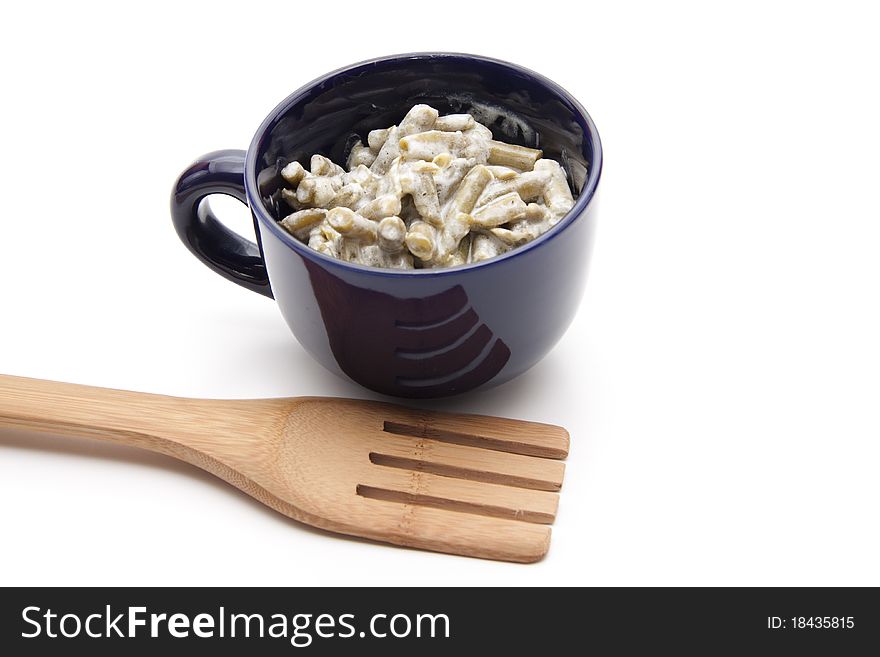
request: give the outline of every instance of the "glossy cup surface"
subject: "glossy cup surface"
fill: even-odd
[[[329,369],[381,393],[406,397],[439,397],[500,384],[526,371],[545,356],[568,328],[581,298],[592,248],[602,153],[594,124],[576,100],[548,79],[512,64],[468,55],[427,53],[391,57],[358,64],[322,77],[292,94],[268,116],[256,134],[244,162],[244,188],[254,219],[260,250],[273,295],[294,335],[313,357]],[[315,152],[342,163],[351,140],[373,129],[395,125],[413,104],[428,103],[444,113],[470,112],[492,129],[496,139],[544,149],[544,156],[563,162],[578,196],[573,210],[553,229],[533,242],[486,262],[449,269],[394,271],[359,266],[325,257],[297,241],[275,222],[290,211],[280,199],[280,168],[293,159],[305,162]]]

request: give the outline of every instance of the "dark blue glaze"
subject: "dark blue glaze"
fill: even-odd
[[[258,246],[229,230],[211,214],[209,205],[200,203],[208,195],[220,193],[228,194],[247,204],[244,180],[245,150],[222,150],[206,154],[187,168],[179,177],[172,194],[171,203],[172,220],[180,238],[193,254],[212,269],[234,282],[272,298],[266,267]]]
[[[286,98],[262,123],[248,151],[219,151],[201,158],[180,176],[172,196],[172,215],[180,237],[197,257],[230,280],[274,298],[297,339],[324,366],[378,392],[405,397],[437,397],[500,384],[526,371],[550,350],[569,326],[583,292],[595,228],[596,192],[603,160],[597,131],[586,112],[567,92],[540,75],[509,63],[468,55],[427,53],[389,57],[358,64],[320,78]],[[280,169],[293,158],[307,164],[310,154],[321,153],[341,163],[355,136],[365,137],[369,130],[396,124],[413,104],[423,102],[447,112],[472,112],[489,125],[497,139],[542,148],[545,156],[563,162],[578,198],[572,211],[551,231],[532,242],[490,261],[448,269],[404,271],[375,269],[327,258],[297,241],[275,222],[290,211],[279,198]],[[205,211],[200,199],[211,193],[227,193],[247,202],[253,212],[259,247],[231,233]]]

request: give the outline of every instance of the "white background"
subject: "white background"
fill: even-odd
[[[740,2],[726,11],[701,3],[542,3],[540,13],[523,3],[446,2],[441,12],[431,3],[397,3],[373,14],[360,2],[347,14],[322,2],[176,2],[173,6],[18,3],[4,10],[0,39],[3,75],[0,133],[3,217],[0,226],[0,372],[159,393],[220,398],[301,395],[372,396],[324,371],[294,341],[273,302],[228,283],[196,261],[177,240],[168,216],[168,195],[177,173],[199,154],[219,148],[246,148],[262,118],[291,91],[325,72],[372,56],[418,50],[469,51],[514,61],[550,76],[583,101],[599,127],[606,152],[599,231],[588,289],[576,321],[551,356],[513,383],[446,403],[447,408],[557,423],[570,428],[572,447],[551,552],[539,565],[521,566],[426,553],[330,536],[291,522],[205,474],[160,456],[89,441],[0,433],[0,584],[333,584],[834,585],[880,584],[880,364],[878,294],[880,283],[880,111],[876,17],[846,2],[827,5]],[[233,224],[250,231],[246,210],[223,207]]]

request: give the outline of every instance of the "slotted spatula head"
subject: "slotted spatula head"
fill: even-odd
[[[538,561],[548,550],[551,524],[556,512],[569,439],[566,431],[557,426],[490,417],[419,411],[383,403],[327,398],[301,398],[294,400],[272,449],[267,445],[261,457],[250,462],[255,469],[247,475],[275,499],[267,499],[237,484],[269,505],[294,518],[328,530],[411,547],[485,558],[522,562]]]

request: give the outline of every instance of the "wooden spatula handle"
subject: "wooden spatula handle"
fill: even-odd
[[[282,430],[296,402],[290,399],[232,400],[210,400],[173,397],[10,376],[0,375],[0,428],[12,428],[51,434],[97,438],[161,453],[192,464],[221,478],[266,504],[291,516],[308,522],[308,518],[293,508],[288,508],[256,482],[271,465],[273,451],[263,448],[269,438]]]
[[[0,427],[60,435],[97,438],[181,457],[180,443],[168,429],[180,411],[180,400],[162,396],[5,375],[0,375]]]
[[[225,452],[224,439],[239,421],[249,430],[236,433],[242,441],[254,434],[253,429],[266,421],[260,405],[272,404],[273,400],[250,401],[189,399],[4,375],[0,375],[0,427],[20,429],[44,433],[97,438],[165,453],[192,461],[191,449],[217,456]]]

